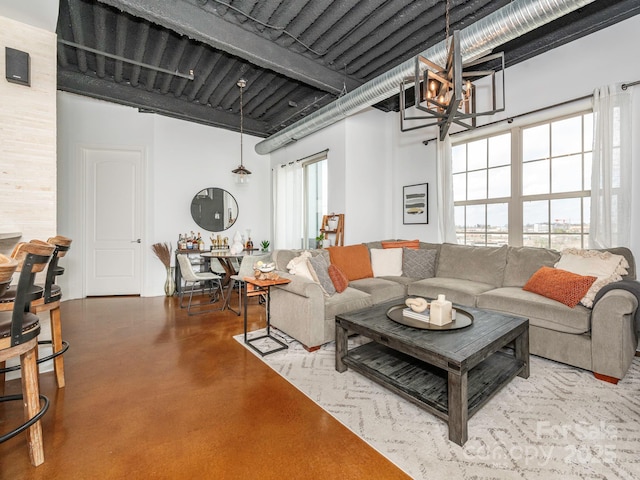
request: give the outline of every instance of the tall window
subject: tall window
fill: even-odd
[[[319,233],[322,223],[323,214],[327,212],[327,194],[328,190],[327,181],[327,161],[325,156],[325,159],[303,164],[305,183],[305,210],[306,214],[304,223],[305,227],[304,237],[305,241],[303,248],[315,248],[316,244],[315,238]]]
[[[509,203],[511,195],[511,132],[499,135],[453,146],[452,151],[452,163],[456,232],[458,243],[478,245],[499,245],[509,243]]]
[[[559,250],[570,247],[582,248],[588,246],[593,114],[585,113],[525,127],[517,128],[492,136],[454,145],[452,149],[456,230],[459,243],[478,245],[499,245],[506,244],[545,247]]]
[[[309,248],[315,246],[315,238],[318,234],[320,228],[323,213],[327,211],[327,194],[328,190],[327,171],[327,150],[317,154],[292,162],[275,167],[273,172],[274,210],[273,226],[274,238],[274,248]]]

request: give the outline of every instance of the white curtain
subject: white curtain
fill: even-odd
[[[274,249],[285,249],[302,248],[303,230],[302,220],[303,198],[303,172],[301,162],[294,162],[281,166],[275,167],[273,174],[274,208]]]
[[[455,228],[455,223],[453,193],[452,158],[451,142],[448,133],[444,141],[437,140],[437,157],[436,164],[437,186],[437,208],[438,230],[441,242],[457,243]]]
[[[595,89],[593,101],[594,125],[594,143],[592,161],[591,208],[589,244],[591,248],[605,248],[630,245],[631,199],[631,131],[631,93],[629,89],[623,90],[621,85],[609,85]]]

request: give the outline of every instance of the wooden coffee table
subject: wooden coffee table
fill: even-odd
[[[430,331],[406,326],[389,319],[386,314],[387,310],[400,302],[396,301],[336,316],[336,371],[343,372],[349,367],[382,385],[446,421],[449,428],[449,439],[462,446],[468,438],[467,422],[497,391],[516,376],[529,378],[529,354],[528,319],[469,307],[460,307],[475,317],[472,325],[463,329],[447,331]],[[347,340],[349,333],[358,333],[374,341],[348,351]],[[513,342],[514,347],[511,353],[502,348]]]

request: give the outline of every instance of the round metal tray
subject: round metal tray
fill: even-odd
[[[472,324],[474,319],[473,315],[466,311],[456,307],[452,307],[456,312],[456,319],[452,322],[442,326],[403,316],[402,312],[404,308],[407,308],[405,304],[390,307],[386,314],[390,319],[403,325],[415,328],[436,331],[444,331],[455,330],[465,328]]]

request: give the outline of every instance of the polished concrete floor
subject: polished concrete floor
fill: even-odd
[[[137,479],[158,478],[181,479],[393,479],[408,478],[403,473],[234,340],[232,336],[242,332],[242,318],[228,311],[190,317],[177,306],[176,299],[125,297],[112,297],[67,301],[62,304],[63,337],[72,345],[65,355],[66,387],[58,391],[52,371],[41,375],[41,391],[51,399],[51,406],[43,420],[45,463],[37,468],[30,465],[24,433],[0,445],[0,479]],[[0,431],[7,431],[22,415],[21,403],[0,404]],[[255,303],[250,306],[250,330],[264,326],[264,308]],[[19,380],[8,381],[4,393],[14,393],[20,390]]]

